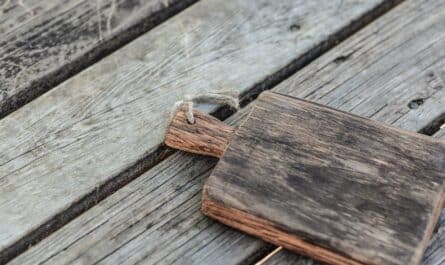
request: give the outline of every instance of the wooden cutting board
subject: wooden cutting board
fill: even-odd
[[[188,124],[184,111],[179,111],[172,121],[166,136],[166,144],[175,148],[195,153],[220,157],[218,164],[204,186],[202,198],[202,211],[207,215],[223,223],[270,242],[330,264],[418,264],[436,223],[444,201],[445,159],[445,143],[438,139],[406,131],[377,122],[306,101],[266,91],[259,97],[249,115],[241,126],[235,130],[216,119],[198,111],[194,111],[196,123]]]

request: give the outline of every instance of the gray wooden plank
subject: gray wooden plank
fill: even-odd
[[[209,174],[209,170],[202,174],[200,169],[204,167],[211,168],[216,160],[202,163],[203,157],[178,154],[165,160],[157,166],[98,204],[14,260],[12,264],[56,263],[83,262],[88,263],[88,257],[111,264],[133,257],[126,264],[133,264],[136,260],[148,264],[161,260],[165,264],[191,263],[196,264],[239,264],[247,259],[251,260],[258,252],[271,247],[242,233],[234,231],[203,217],[199,211],[200,191],[204,180]],[[432,42],[439,41],[444,32],[437,28],[437,19],[443,19],[439,0],[428,4],[421,4],[411,0],[370,25],[333,50],[318,59],[276,88],[280,93],[309,98],[319,90],[325,88],[336,94],[347,96],[349,91],[365,80],[374,89],[384,87],[373,93],[363,88],[356,91],[353,98],[333,100],[320,99],[316,101],[413,131],[419,131],[440,115],[440,106],[437,102],[444,98],[444,89],[433,89],[424,79],[423,73],[433,70],[437,71],[437,63],[423,69],[414,65],[419,62],[430,59],[431,53],[402,52],[401,54],[393,53],[390,59],[385,56],[375,57],[384,51],[382,45],[390,48],[400,46],[402,50],[409,49],[418,34],[429,30],[433,24],[434,38],[425,38],[421,34],[419,40]],[[151,186],[143,183],[151,180],[161,184],[172,178],[176,182],[182,179],[200,178],[201,182],[189,187],[171,184],[160,194],[151,196]],[[417,108],[409,108],[408,103],[420,96],[426,96],[433,95]],[[178,207],[171,210],[169,198],[175,198],[183,194],[179,202],[174,202]],[[356,55],[344,60],[342,56],[355,49]],[[435,54],[439,59],[445,49],[435,49]],[[376,59],[372,68],[356,67],[369,65],[370,59]],[[407,65],[398,71],[387,71],[389,68]],[[240,118],[249,108],[236,114],[234,118]],[[353,109],[345,104],[349,102],[359,106]],[[194,205],[194,211],[180,205]],[[415,31],[400,30],[406,27],[414,27]],[[412,117],[410,122],[404,123],[406,115]],[[345,81],[343,75],[338,73],[346,73],[350,81]],[[184,162],[191,171],[182,170]],[[161,168],[177,168],[167,172]],[[157,213],[161,211],[168,211],[170,215]],[[165,222],[176,225],[163,226]],[[411,45],[403,44],[411,39]],[[184,196],[193,192],[198,195]],[[394,35],[398,41],[391,40]],[[141,200],[140,204],[132,203]],[[196,225],[188,225],[197,221]],[[407,17],[399,16],[406,13]],[[358,79],[350,78],[357,75]],[[421,22],[426,20],[430,23]]]
[[[436,232],[432,238],[423,258],[422,265],[439,265],[445,263],[445,209],[442,211],[438,226],[437,225]],[[434,137],[445,139],[445,128],[443,128],[434,134]]]
[[[397,1],[301,1],[227,1],[207,0],[198,3],[40,97],[0,120],[0,215],[5,217],[0,220],[0,260],[7,260],[26,249],[27,245],[39,240],[135,177],[158,160],[162,153],[159,149],[167,123],[171,106],[186,94],[223,91],[231,88],[241,93],[263,88],[266,83],[275,82],[360,26],[396,3]]]
[[[445,126],[442,126],[440,130],[435,133],[434,136],[437,137],[445,138]]]
[[[86,264],[118,264],[122,263],[131,264],[141,263],[146,264],[237,264],[265,246],[263,242],[237,232],[207,218],[200,213],[201,189],[217,160],[183,153],[177,152],[88,211],[63,227],[31,249],[11,262],[11,264],[33,264],[38,263],[61,264],[71,263]],[[245,116],[247,111],[243,110],[228,121],[232,124],[238,124]]]
[[[0,5],[0,118],[21,106],[77,72],[101,58],[191,4],[195,0],[151,0],[147,1],[103,0],[92,1],[78,0],[46,1],[30,0],[1,0]]]
[[[261,265],[322,265],[318,261],[314,261],[314,260],[308,257],[302,256],[291,251],[284,249],[281,250],[274,255],[263,261]]]

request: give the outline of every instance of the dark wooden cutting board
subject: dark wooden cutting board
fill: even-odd
[[[218,164],[204,186],[202,201],[202,210],[205,214],[226,224],[273,243],[331,264],[418,264],[436,223],[444,200],[445,160],[445,143],[437,139],[391,127],[387,125],[306,101],[266,91],[259,97],[249,115],[241,126],[236,130],[205,114],[195,111],[196,124],[187,124],[184,112],[179,112],[173,120],[166,137],[166,145],[191,152],[221,157]]]

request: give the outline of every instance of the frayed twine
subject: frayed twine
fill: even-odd
[[[183,100],[175,102],[173,109],[170,116],[170,120],[172,120],[181,107],[181,106],[185,105],[187,121],[191,124],[195,124],[195,118],[193,113],[193,109],[195,102],[196,104],[205,103],[210,104],[214,104],[218,106],[229,106],[236,110],[240,109],[239,108],[239,104],[238,93],[234,92],[225,92],[220,93],[208,93],[200,95],[193,96],[189,95],[185,95]]]

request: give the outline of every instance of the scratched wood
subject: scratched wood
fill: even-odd
[[[8,260],[27,248],[28,244],[36,242],[135,177],[162,157],[158,150],[169,119],[169,113],[174,103],[186,94],[224,91],[234,89],[242,94],[257,91],[272,83],[277,82],[314,56],[388,8],[397,1],[293,1],[228,1],[206,0],[196,4],[119,50],[6,117],[0,121],[0,216],[0,260]]]
[[[184,263],[201,264],[237,264],[257,258],[272,246],[214,222],[202,215],[199,210],[202,185],[215,161],[201,157],[178,154],[165,160],[156,167],[103,201],[15,259],[11,264],[58,263],[100,261],[114,265],[130,257],[128,264],[140,263],[155,263],[162,260],[164,264],[180,264]],[[444,19],[442,2],[434,1],[424,4],[409,0],[376,21],[297,73],[274,90],[294,96],[311,99],[324,104],[413,131],[420,131],[436,121],[443,113],[444,88],[439,74],[443,68],[441,60],[445,51],[440,40],[444,33],[438,23]],[[152,184],[144,184],[151,180],[159,185],[171,179],[159,193],[150,194]],[[189,186],[179,181],[183,179],[199,178],[200,182]],[[433,52],[415,52],[422,44],[431,47]],[[422,104],[412,105],[418,98],[425,98]],[[179,200],[174,202],[179,207],[169,206],[173,197]],[[385,47],[392,51],[389,57],[385,55]],[[350,51],[355,51],[355,55],[345,58]],[[322,88],[329,92],[317,94]],[[239,118],[246,110],[234,115]],[[165,222],[176,225],[163,226]],[[399,14],[407,14],[410,20]],[[348,97],[348,93],[354,93],[354,97]],[[414,31],[402,30],[413,27]],[[203,173],[202,167],[209,169]],[[422,33],[433,37],[426,38]],[[338,99],[329,95],[336,94]],[[176,169],[171,171],[164,168]]]
[[[12,261],[11,264],[63,264],[72,263],[89,264],[94,263],[119,264],[125,260],[129,264],[140,262],[150,264],[162,263],[167,264],[238,264],[258,258],[258,254],[264,254],[264,250],[269,250],[270,246],[261,241],[226,227],[202,215],[200,211],[201,199],[201,190],[217,160],[183,153],[179,153],[170,157],[103,201]],[[229,124],[240,124],[251,107],[242,110],[229,120]],[[290,258],[307,263],[297,263],[303,265],[316,264],[311,260],[292,253]],[[421,127],[410,127],[411,130],[420,130]],[[382,112],[394,111],[394,109],[388,108]]]
[[[424,254],[423,259],[421,265],[439,265],[445,263],[445,210],[442,210],[440,219],[429,245]],[[264,265],[312,265],[321,264],[309,258],[302,256],[290,251],[286,250],[282,250],[267,260]],[[443,129],[435,134],[434,133],[434,137],[440,138],[445,140],[445,131]]]
[[[443,11],[444,2],[440,1],[430,1],[422,3],[415,1],[406,1],[365,29],[343,43],[333,52],[314,62],[312,67],[300,71],[300,75],[289,79],[280,86],[276,91],[284,92],[293,87],[310,88],[300,90],[300,94],[296,95],[346,110],[360,115],[369,116],[379,120],[384,119],[402,128],[409,128],[417,127],[421,132],[433,133],[444,120],[445,114],[445,102],[444,77],[445,69],[442,37],[443,38],[445,15]],[[445,256],[442,238],[440,233],[434,236],[431,245],[426,252],[423,264],[440,264]],[[285,252],[270,260],[271,264],[282,264],[289,252]],[[402,30],[402,28],[412,28],[411,34]],[[382,94],[389,99],[381,100]],[[386,110],[394,108],[391,113]],[[290,260],[295,258],[292,254]],[[306,264],[304,259],[301,264]],[[408,15],[412,19],[406,19]],[[391,87],[392,92],[387,91]],[[411,89],[418,86],[416,90]]]
[[[156,259],[153,250],[166,249],[166,252],[159,252],[159,256],[168,256],[170,263],[182,256],[193,260],[197,263],[208,264],[204,260],[216,260],[227,256],[218,251],[218,244],[224,244],[223,250],[237,251],[236,247],[240,248],[244,258],[249,254],[253,254],[249,244],[240,243],[246,235],[235,233],[231,230],[221,230],[217,224],[215,229],[212,223],[204,223],[202,231],[190,236],[187,232],[187,226],[183,229],[178,226],[172,228],[184,244],[178,245],[174,244],[171,249],[166,247],[172,243],[159,240],[159,244],[154,245],[149,243],[157,240],[148,240],[142,232],[146,227],[142,225],[145,220],[156,222],[149,213],[147,216],[134,219],[136,221],[140,220],[136,225],[122,222],[116,225],[125,229],[131,226],[132,234],[120,233],[121,240],[112,249],[116,252],[108,252],[101,243],[97,245],[93,242],[102,242],[98,239],[93,239],[91,235],[82,230],[81,220],[88,220],[92,216],[86,215],[69,224],[74,226],[67,226],[36,247],[31,249],[18,260],[25,262],[33,263],[32,256],[36,261],[41,254],[43,257],[42,262],[54,254],[53,259],[61,259],[62,253],[70,253],[72,259],[82,259],[90,255],[98,255],[110,262],[126,255],[123,253],[140,253],[137,257],[143,260]],[[422,130],[422,124],[430,122],[436,118],[438,102],[442,99],[437,93],[435,97],[431,97],[421,105],[416,108],[409,108],[407,104],[420,95],[427,96],[440,89],[433,90],[421,74],[419,80],[415,86],[407,86],[403,92],[397,91],[397,86],[385,86],[386,90],[380,92],[389,96],[376,98],[375,94],[373,101],[366,101],[358,107],[352,111],[366,113],[374,118],[389,123],[395,123],[399,126],[413,130]],[[320,71],[326,67],[333,68],[338,67],[346,71],[355,63],[363,63],[368,57],[372,58],[373,52],[365,53],[361,56],[352,57],[344,61],[342,55],[349,50],[341,46],[339,50],[332,51],[309,67],[303,74],[299,74],[300,80],[313,79],[308,85],[314,89],[328,85],[330,80],[339,83],[336,79],[342,77],[337,74],[333,75]],[[383,32],[394,27],[394,23],[387,23],[383,21],[358,34],[353,39],[359,38],[364,43],[370,42],[373,46],[380,42],[373,39],[377,36],[371,32],[380,30]],[[415,68],[406,69],[400,73],[393,72],[388,75],[374,74],[377,68],[373,68],[361,75],[362,80],[375,76],[374,80],[383,84],[408,71],[419,70]],[[310,93],[303,87],[296,86],[289,89],[291,94],[302,97]],[[356,93],[356,97],[348,100],[358,103],[369,94],[369,91],[360,90]],[[394,64],[399,64],[410,60],[413,54],[406,54],[397,58]],[[110,228],[95,224],[96,228],[91,228],[97,232],[104,229],[101,233],[106,233]],[[217,239],[209,241],[205,240],[212,231],[216,231]],[[405,32],[407,39],[400,38],[401,43],[412,37],[409,31],[403,31],[399,30],[398,33]],[[88,252],[79,251],[79,245],[89,245]],[[110,199],[108,206],[115,204],[119,205],[119,201],[125,201],[125,199],[114,201]],[[266,246],[253,240],[256,245],[255,251]],[[347,94],[348,84],[347,80],[344,85],[338,88],[347,90],[342,94]],[[373,114],[381,107],[380,103],[386,106],[374,117]],[[70,236],[75,237],[78,241],[62,240]],[[394,14],[385,20],[395,20],[398,15]],[[341,100],[331,103],[335,107],[342,104]],[[384,39],[389,38],[394,32],[383,35]],[[358,50],[366,50],[367,46],[357,46]],[[182,210],[176,209],[174,213],[179,215]],[[426,10],[433,13],[441,9]],[[411,13],[421,12],[411,8]],[[417,59],[422,58],[422,54],[416,54]],[[105,215],[100,220],[107,223]],[[123,196],[130,196],[131,189]],[[191,216],[200,215],[196,210]],[[142,238],[137,237],[137,233],[142,233]],[[336,88],[331,86],[332,92],[336,92]],[[405,125],[404,120],[412,121]],[[175,192],[173,186],[169,192]],[[419,113],[419,120],[414,119]],[[355,74],[361,73],[359,68]],[[114,213],[111,210],[105,214]],[[376,109],[375,103],[380,104]],[[195,198],[197,203],[199,204],[199,199]],[[412,119],[403,119],[408,116]],[[140,209],[135,208],[135,213]],[[134,236],[137,240],[131,240]],[[397,46],[396,42],[391,45]],[[337,63],[343,61],[342,65]],[[99,204],[96,209],[103,204]],[[209,243],[207,248],[205,243]],[[186,197],[183,202],[187,201]],[[84,240],[80,240],[81,236]]]
[[[78,0],[48,1],[28,0],[1,0],[0,6],[0,117],[4,116],[62,81],[107,54],[194,2],[190,0],[153,0],[145,1],[103,0],[92,1]]]
[[[435,138],[402,130],[326,107],[276,93],[267,92],[260,95],[248,117],[230,139],[228,147],[204,186],[202,198],[202,211],[207,215],[231,226],[275,244],[310,256],[330,264],[418,264],[430,238],[443,206],[445,177],[445,143]],[[183,135],[185,142],[188,135]]]

